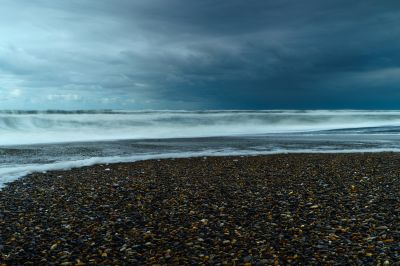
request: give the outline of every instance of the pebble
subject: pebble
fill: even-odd
[[[218,157],[154,160],[87,167],[71,170],[32,174],[9,184],[0,191],[0,264],[11,265],[129,265],[363,265],[391,265],[400,260],[399,194],[400,190],[400,154],[394,153],[364,154],[295,154],[241,157]]]
[[[377,229],[375,230],[388,230],[388,227],[386,226],[379,226],[375,228]]]

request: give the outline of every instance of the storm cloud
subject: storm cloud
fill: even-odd
[[[225,1],[149,0],[143,1],[121,0],[72,0],[68,1],[46,0],[2,0],[0,12],[0,109],[90,109],[94,108],[131,109],[254,109],[280,108],[284,109],[307,108],[398,108],[400,92],[400,1],[329,1],[311,0]]]

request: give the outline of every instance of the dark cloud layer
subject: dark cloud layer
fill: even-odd
[[[0,108],[121,108],[138,109],[142,108],[165,109],[186,108],[190,109],[211,108],[244,109],[293,108],[398,108],[400,76],[400,1],[322,1],[318,0],[302,1],[288,0],[274,1],[220,1],[152,0],[142,1],[120,0],[72,0],[68,1],[40,0],[32,1],[4,0],[0,13]]]

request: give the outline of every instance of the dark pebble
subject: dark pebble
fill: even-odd
[[[87,167],[71,170],[32,174],[7,185],[0,193],[0,265],[42,265],[46,264],[55,265],[185,265],[189,264],[230,265],[393,265],[400,260],[400,166],[400,154],[394,153],[362,154],[295,154],[247,157],[217,157],[155,160]]]

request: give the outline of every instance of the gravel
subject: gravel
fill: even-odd
[[[217,157],[153,160],[119,164],[99,165],[64,171],[32,174],[7,185],[0,193],[0,262],[9,265],[129,265],[142,264],[269,265],[301,264],[314,265],[329,264],[400,265],[400,153],[367,153],[363,154],[292,154],[246,157]]]

